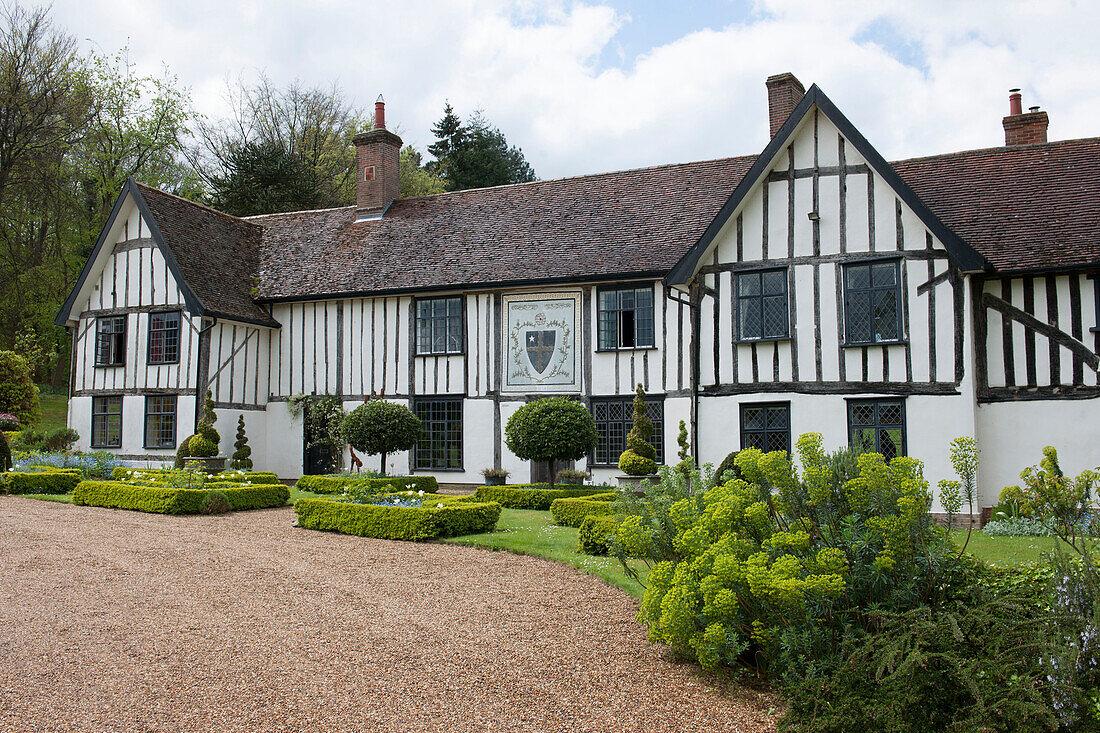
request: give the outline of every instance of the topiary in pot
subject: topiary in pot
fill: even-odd
[[[381,475],[386,476],[386,458],[389,453],[412,449],[422,435],[422,423],[407,406],[378,399],[367,402],[346,415],[340,424],[340,432],[345,440],[355,449],[370,455],[379,454],[381,459]]]
[[[211,390],[207,390],[207,392],[202,415],[197,426],[197,432],[183,441],[178,448],[174,468],[182,469],[187,458],[192,457],[212,457],[217,455],[221,437],[214,427],[216,416]]]
[[[509,419],[505,428],[505,438],[507,446],[518,458],[548,463],[551,486],[554,487],[554,461],[579,460],[595,449],[598,437],[593,417],[586,407],[576,400],[565,397],[553,397],[533,400],[519,408]]]
[[[652,444],[653,426],[647,415],[648,408],[645,402],[645,392],[640,382],[636,389],[636,393],[633,404],[633,426],[627,437],[627,448],[621,455],[619,461],[619,467],[625,474],[634,476],[649,475],[656,473],[656,450]]]
[[[243,415],[239,415],[236,435],[236,439],[234,445],[235,451],[232,457],[231,467],[240,470],[250,470],[253,466],[253,462],[250,457],[251,453],[251,449],[248,444]]]
[[[38,387],[32,381],[29,365],[23,357],[12,351],[0,351],[0,412],[14,415],[20,425],[25,427],[36,425],[41,421],[41,412]]]

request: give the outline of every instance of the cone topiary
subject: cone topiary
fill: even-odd
[[[628,475],[650,475],[656,473],[656,450],[652,444],[653,426],[651,420],[647,417],[648,408],[645,401],[646,394],[640,382],[636,389],[636,393],[633,404],[633,426],[627,437],[627,448],[621,455],[619,461],[619,469]]]
[[[236,439],[234,445],[235,451],[232,457],[231,467],[240,470],[250,470],[253,466],[253,462],[250,457],[251,453],[245,430],[245,424],[243,415],[239,415],[236,435]]]
[[[175,468],[182,469],[188,457],[210,457],[217,456],[221,437],[214,427],[216,416],[211,389],[207,391],[203,412],[197,426],[197,432],[183,441],[178,448],[175,463]]]

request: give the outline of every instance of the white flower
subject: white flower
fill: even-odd
[[[425,491],[421,490],[417,492],[419,496],[423,496]]]
[[[436,508],[442,508],[443,506],[443,504],[441,503],[437,503],[436,506]]]

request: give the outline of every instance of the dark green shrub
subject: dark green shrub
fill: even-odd
[[[382,475],[386,473],[386,458],[389,453],[412,449],[422,435],[422,424],[407,406],[382,400],[372,400],[348,413],[341,422],[340,431],[343,437],[352,447],[369,455],[380,454]]]
[[[79,432],[70,428],[59,428],[45,435],[42,448],[46,451],[51,452],[64,452],[70,450],[75,443],[79,440]]]
[[[300,527],[382,539],[407,540],[417,541],[457,535],[487,532],[494,528],[501,512],[500,504],[483,502],[431,500],[418,507],[391,507],[368,504],[349,503],[327,498],[302,498],[295,501],[295,509]]]
[[[733,451],[724,458],[715,471],[716,476],[719,482],[740,478],[740,472],[736,465],[736,459],[740,451]]]
[[[652,445],[653,425],[647,415],[648,411],[643,386],[639,383],[636,388],[636,393],[633,403],[633,425],[627,437],[627,448],[620,456],[618,466],[627,475],[650,475],[656,473],[656,448]]]
[[[505,440],[510,451],[521,459],[547,463],[553,489],[554,463],[561,460],[578,460],[585,457],[595,448],[598,438],[593,417],[583,404],[566,396],[537,399],[522,406],[509,418],[505,428]]]
[[[83,478],[83,473],[78,469],[55,469],[51,467],[45,467],[37,471],[29,470],[17,472],[7,472],[0,475],[0,493],[19,494],[45,494],[58,495],[71,493]]]
[[[232,507],[226,494],[218,490],[208,490],[203,501],[200,510],[200,514],[211,515],[223,514],[232,511]]]
[[[252,451],[248,444],[243,415],[239,415],[235,442],[234,445],[235,451],[232,457],[231,468],[241,470],[248,470],[252,468],[253,462],[250,457]]]
[[[6,435],[0,432],[0,472],[6,472],[13,466],[10,446]]]
[[[593,495],[607,492],[607,487],[555,489],[547,485],[509,485],[505,486],[482,486],[477,488],[474,497],[479,501],[495,501],[506,508],[548,510],[555,499]]]
[[[0,412],[14,415],[23,427],[37,425],[41,419],[41,412],[38,387],[33,383],[28,363],[23,357],[12,351],[0,351]]]
[[[618,496],[613,492],[582,497],[560,498],[553,501],[550,506],[550,510],[555,522],[559,525],[564,526],[578,527],[588,515],[604,515],[611,514],[611,502]]]
[[[607,555],[617,533],[619,525],[615,517],[610,515],[589,514],[581,523],[578,530],[578,552],[595,556],[602,556]]]

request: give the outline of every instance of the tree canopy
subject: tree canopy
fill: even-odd
[[[344,438],[352,447],[369,455],[380,454],[382,475],[386,475],[386,460],[389,453],[406,450],[411,450],[421,437],[422,429],[421,421],[406,406],[382,400],[372,400],[353,410],[345,416],[341,425],[341,432]]]
[[[506,445],[518,458],[548,463],[551,487],[554,483],[554,465],[556,461],[575,460],[585,457],[595,449],[598,437],[593,417],[583,404],[567,397],[554,397],[534,400],[520,407],[509,419],[505,428]]]
[[[428,146],[428,151],[437,158],[426,167],[428,171],[442,180],[449,191],[535,181],[534,170],[526,160],[520,148],[509,145],[503,133],[488,122],[480,111],[476,111],[465,124],[449,104],[445,104],[443,117],[431,128],[437,142]]]

